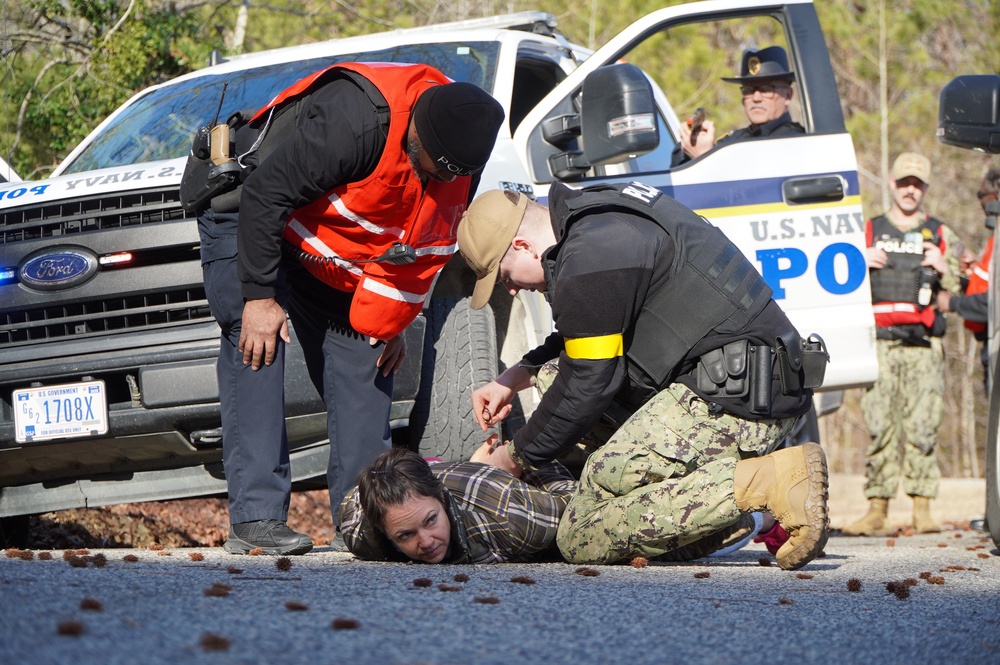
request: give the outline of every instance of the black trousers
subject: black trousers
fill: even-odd
[[[284,414],[284,343],[279,339],[274,362],[255,371],[245,364],[238,349],[243,303],[237,269],[236,215],[207,212],[199,218],[203,274],[209,305],[222,330],[220,352],[217,366],[223,429],[223,459],[227,482],[231,523],[270,519],[286,520],[289,502],[291,477]],[[351,294],[336,292],[311,276],[295,262],[285,263],[277,301],[287,308],[307,365],[309,375],[326,405],[330,454],[327,477],[334,523],[339,523],[339,503],[354,483],[360,470],[391,445],[389,422],[393,383],[393,376],[383,377],[375,364],[383,348],[370,346],[368,340],[349,327],[348,317]]]

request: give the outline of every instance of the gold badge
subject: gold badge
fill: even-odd
[[[761,65],[760,59],[756,56],[752,56],[748,58],[747,65],[748,71],[750,75],[756,75],[760,71]]]
[[[932,240],[933,234],[930,229],[925,228],[921,230],[921,236],[922,234],[924,241],[928,241]]]

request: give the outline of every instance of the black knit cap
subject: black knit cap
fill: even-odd
[[[414,107],[413,118],[418,136],[425,150],[436,164],[459,176],[471,175],[482,169],[487,162],[493,149],[499,128],[504,118],[503,108],[491,95],[472,83],[455,82],[430,88],[421,94]]]

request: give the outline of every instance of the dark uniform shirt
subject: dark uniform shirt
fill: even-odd
[[[252,299],[274,297],[281,254],[280,243],[288,217],[295,210],[314,201],[339,185],[360,180],[374,172],[386,145],[386,131],[370,97],[349,79],[335,79],[310,93],[301,104],[297,125],[292,135],[280,142],[246,180],[240,203],[238,234],[240,276],[244,298]]]
[[[353,294],[339,291],[322,282],[306,270],[294,258],[282,257],[282,237],[289,215],[343,184],[362,180],[374,172],[386,147],[388,126],[377,108],[386,106],[386,100],[372,84],[364,88],[349,78],[337,77],[318,87],[300,101],[289,105],[288,111],[296,114],[294,130],[278,143],[261,145],[261,162],[245,182],[240,202],[238,231],[239,271],[244,299],[255,299],[275,297],[279,266],[284,262],[289,284],[294,291],[308,295],[310,302],[343,326],[350,327],[349,314]],[[481,175],[472,176],[469,201],[475,194]]]
[[[791,120],[790,114],[786,113],[779,118],[760,125],[751,125],[745,128],[734,130],[717,140],[716,146],[726,142],[732,142],[761,137],[776,137],[802,134],[806,131],[803,126]],[[691,161],[691,157],[683,151],[682,146],[678,143],[673,150],[671,158],[671,166],[675,167]]]

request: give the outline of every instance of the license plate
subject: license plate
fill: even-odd
[[[24,443],[66,438],[87,437],[108,433],[108,412],[105,385],[103,381],[84,382],[13,390],[12,403],[14,408],[15,436],[17,442]]]

